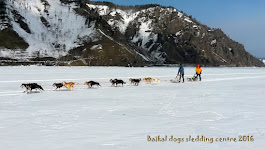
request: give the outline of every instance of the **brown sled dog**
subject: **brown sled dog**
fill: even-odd
[[[152,79],[151,77],[147,77],[149,78],[144,78],[144,81],[146,81],[146,83],[150,83],[151,85]]]
[[[65,86],[68,90],[72,90],[74,86],[75,85],[79,85],[73,82],[64,82],[66,81],[62,82],[63,86]]]

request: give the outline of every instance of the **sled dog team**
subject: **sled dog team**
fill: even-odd
[[[75,85],[79,85],[78,83],[70,82],[65,82],[65,81],[61,83],[54,83],[52,86],[57,88],[55,90],[62,88],[60,87],[65,87],[69,90],[73,90],[73,88]],[[40,91],[44,90],[41,86],[36,83],[30,83],[26,84],[22,84],[21,87],[27,89],[23,92],[27,92],[27,93],[32,91],[32,89],[40,90]],[[176,83],[177,83],[181,82],[181,78],[184,84],[184,68],[181,63],[179,68],[178,73],[175,80],[171,80],[171,82]],[[197,81],[199,76],[199,78],[201,82],[201,77],[202,69],[198,64],[196,68],[196,74],[192,77],[188,77],[187,80],[190,81]],[[111,86],[115,86],[122,85],[122,86],[127,83],[120,79],[110,79]],[[146,77],[148,78],[143,78],[143,79],[147,84],[151,84],[152,80],[153,81],[156,83],[160,83],[160,79],[156,78]],[[101,86],[98,82],[92,81],[89,81],[84,83],[84,85],[86,85],[91,88],[92,87],[94,86],[101,87]],[[132,86],[133,85],[138,86],[142,79],[140,78],[139,79],[135,78],[130,78],[129,80]],[[178,77],[179,75],[179,79]]]
[[[62,88],[60,87],[65,87],[69,90],[73,90],[73,87],[80,84],[79,83],[69,82],[67,82],[63,81],[62,83],[55,83],[51,86],[56,87],[55,90]],[[30,92],[34,89],[42,91],[44,90],[41,86],[36,83],[32,83],[24,84],[24,82],[21,86],[21,87],[27,89],[23,92]],[[126,82],[120,79],[110,79],[111,86],[116,86],[126,84]],[[84,85],[86,85],[90,88],[94,86],[101,87],[100,83],[95,81],[87,81],[89,82],[84,82]],[[160,79],[156,78],[154,78],[148,77],[143,79],[144,81],[145,79],[146,83],[151,84],[152,80],[153,81],[157,83],[160,83]],[[138,86],[142,79],[140,78],[138,79],[130,78],[129,80],[132,85]]]

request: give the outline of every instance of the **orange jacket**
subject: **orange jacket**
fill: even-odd
[[[200,67],[196,67],[196,72],[197,74],[201,74],[202,70],[202,68]]]

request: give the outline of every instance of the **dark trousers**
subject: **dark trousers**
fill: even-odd
[[[181,81],[181,77],[183,80],[184,83],[184,74],[182,73],[181,72],[179,81]]]
[[[199,74],[195,73],[197,74],[196,78],[198,78],[198,75],[201,82],[201,74]]]

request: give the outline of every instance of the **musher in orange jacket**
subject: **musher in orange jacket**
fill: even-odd
[[[196,79],[199,75],[200,82],[201,81],[201,77],[202,69],[199,64],[198,64],[196,68],[196,75],[197,73]]]

